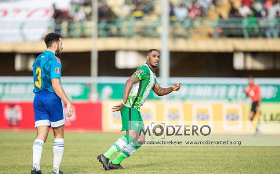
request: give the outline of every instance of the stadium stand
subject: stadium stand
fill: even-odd
[[[257,38],[261,37],[265,38],[278,38],[280,25],[280,0],[185,0],[170,0],[170,33],[173,38],[222,38],[226,37]],[[161,0],[98,0],[98,23],[99,37],[125,37],[129,38],[134,37],[159,37],[161,29]],[[92,0],[67,0],[69,7],[65,8],[57,7],[57,1],[52,6],[53,15],[48,23],[37,25],[37,27],[48,25],[48,30],[61,33],[64,38],[78,38],[91,36],[92,19]],[[10,21],[9,22],[0,20],[3,32],[2,38],[9,32],[4,29],[12,25],[20,30],[24,30],[28,27],[35,27],[29,25],[34,22],[26,22],[22,23]],[[20,31],[17,37],[21,36],[23,41],[32,36],[24,36],[24,32]],[[12,3],[21,1],[10,0],[0,1],[0,3]]]
[[[253,37],[258,37],[277,38],[279,34],[280,23],[279,23],[280,5],[279,1],[275,0],[252,1],[244,0],[179,0],[172,0],[170,3],[170,20],[172,37],[199,38],[205,38],[212,37],[216,38],[223,37],[242,37],[246,38]],[[128,0],[112,1],[114,0],[101,0],[98,7],[99,11],[99,37],[132,37],[136,36],[151,37],[158,37],[160,30],[160,0],[151,1],[147,0],[140,1]],[[61,33],[64,37],[90,37],[91,19],[91,0],[71,1],[71,9],[68,14],[63,13],[57,14],[57,10],[54,16],[54,20],[51,24],[49,28]]]

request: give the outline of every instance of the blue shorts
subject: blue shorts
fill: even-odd
[[[33,105],[35,116],[35,127],[42,126],[46,126],[57,127],[61,126],[65,124],[64,107],[63,101],[54,93],[46,91],[37,92],[34,98]]]

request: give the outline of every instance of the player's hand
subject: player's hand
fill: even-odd
[[[71,117],[73,114],[73,107],[71,103],[67,103],[67,110],[66,117]]]
[[[178,91],[179,90],[181,86],[180,87],[180,83],[176,84],[173,84],[172,87],[173,92],[174,91]]]
[[[123,107],[125,105],[121,102],[119,105],[113,106],[112,111],[113,109],[113,113],[114,112],[120,111]]]

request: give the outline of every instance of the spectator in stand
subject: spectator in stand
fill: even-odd
[[[98,22],[105,21],[109,22],[114,20],[116,17],[115,13],[111,10],[111,8],[107,5],[105,1],[103,1],[100,5],[99,3],[98,14]]]
[[[273,0],[264,0],[262,1],[265,5],[265,7],[267,10],[270,9],[273,5]]]
[[[76,25],[77,23],[79,27],[78,27],[80,31],[80,35],[81,37],[85,37],[85,28],[87,17],[86,19],[85,9],[84,11],[85,6],[76,6],[76,8],[73,15],[73,21]]]
[[[239,13],[240,13],[242,17],[249,17],[250,16],[252,12],[250,8],[245,4],[245,2],[244,0],[241,8],[239,8]]]
[[[267,17],[268,13],[268,9],[266,5],[266,0],[261,0],[262,8],[261,12],[263,17]]]
[[[253,13],[254,16],[257,17],[265,17],[266,15],[265,10],[260,1],[256,1],[251,4],[251,9]]]
[[[240,14],[238,9],[235,7],[233,2],[231,2],[231,8],[229,14],[229,18],[241,17],[241,14]]]
[[[202,17],[206,17],[208,13],[209,7],[210,9],[210,5],[212,2],[212,0],[199,0],[197,1],[199,5],[201,8],[201,15]]]
[[[275,18],[277,14],[277,12],[280,12],[280,5],[278,0],[274,0],[273,3],[272,7],[269,9],[268,10],[268,18],[271,19]]]
[[[59,34],[61,33],[61,25],[64,19],[65,20],[69,20],[71,22],[72,18],[68,13],[70,12],[66,11],[63,11],[59,9],[56,8],[55,4],[53,4],[53,8],[54,12],[53,17],[55,21],[55,32]]]
[[[78,17],[79,18],[81,18],[84,14],[86,19],[91,19],[92,3],[91,5],[92,1],[93,0],[72,0],[71,3],[71,10],[69,14],[71,16],[75,18],[75,17],[77,18],[77,14],[79,16],[81,17]]]
[[[153,3],[154,5],[154,0],[143,0],[139,2],[143,2],[142,3],[144,7],[143,10],[145,14],[149,14],[153,12],[154,8]]]
[[[107,15],[109,10],[109,6],[108,8],[107,4],[103,5],[99,5],[98,10],[98,22],[100,22],[104,20],[107,21]]]
[[[84,3],[83,4],[84,8],[83,8],[86,15],[86,19],[89,20],[91,20],[92,16],[92,0],[84,0]]]
[[[251,35],[251,38],[252,36],[257,37],[259,32],[258,23],[257,19],[255,15],[259,15],[254,8],[254,4],[252,3],[251,2],[250,13],[247,17],[248,18],[246,26],[247,28],[248,33],[252,34]],[[256,13],[253,12],[255,11]]]
[[[188,14],[188,10],[186,6],[182,3],[180,3],[178,7],[176,5],[174,8],[174,12],[178,20],[182,22],[183,21],[187,18]]]
[[[268,11],[268,17],[267,15],[269,22],[269,24],[266,30],[266,36],[267,38],[278,37],[279,35],[279,29],[274,27],[276,22],[277,22],[277,19],[276,18],[280,17],[280,6],[279,1],[275,0],[273,1],[273,5]]]
[[[82,22],[86,20],[86,15],[84,9],[84,7],[82,6],[76,6],[76,8],[74,12],[73,18],[75,22]]]
[[[170,1],[169,4],[169,14],[171,21],[172,23],[172,21],[176,21],[177,19],[177,18],[174,12],[174,6]]]
[[[189,10],[189,13],[188,18],[193,19],[201,16],[201,9],[198,3],[196,2],[198,1],[194,1],[192,2],[192,6]]]
[[[242,0],[242,4],[243,4],[248,7],[251,7],[251,5],[253,2],[253,0]]]
[[[145,8],[144,4],[140,3],[136,3],[135,7],[132,11],[132,14],[134,18],[140,20],[141,18],[142,20],[145,14],[144,9],[144,6]]]
[[[84,1],[83,5],[86,6],[91,6],[92,4],[92,0],[84,0]]]

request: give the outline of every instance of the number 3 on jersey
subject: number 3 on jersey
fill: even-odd
[[[41,88],[42,83],[41,80],[41,68],[39,67],[37,68],[36,69],[36,73],[38,76],[37,77],[38,81],[35,82],[35,86],[39,88]]]

